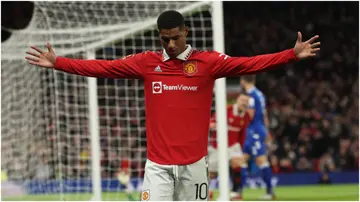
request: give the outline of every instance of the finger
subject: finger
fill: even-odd
[[[29,64],[34,65],[39,65],[39,63],[30,61],[29,62],[28,60]]]
[[[28,54],[36,57],[39,58],[41,56],[38,54],[33,52],[27,51],[26,53]]]
[[[317,35],[315,36],[310,39],[306,41],[306,43],[310,43],[310,44],[314,42],[315,40],[319,38],[319,36]]]
[[[25,57],[28,61],[39,62],[39,59],[38,58],[28,57],[29,56]]]
[[[316,42],[316,43],[311,44],[311,48],[314,48],[320,45],[321,43],[320,42]]]
[[[47,47],[49,52],[52,53],[54,52],[50,43],[48,41],[47,43]]]
[[[314,49],[311,50],[312,53],[320,51],[320,48],[316,48]]]
[[[302,42],[302,36],[301,32],[298,32],[298,36],[297,40],[298,42]]]
[[[35,46],[31,46],[31,48],[35,50],[41,54],[43,53],[43,51]]]

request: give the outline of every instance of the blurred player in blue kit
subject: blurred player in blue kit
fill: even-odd
[[[250,116],[251,121],[248,127],[245,141],[243,149],[243,159],[238,161],[241,167],[241,179],[239,191],[242,199],[242,195],[243,190],[246,180],[248,169],[248,162],[251,158],[255,159],[255,163],[262,172],[262,176],[267,188],[266,193],[261,199],[268,200],[275,199],[275,196],[271,182],[272,175],[272,171],[266,154],[266,142],[269,134],[268,129],[268,119],[266,109],[266,101],[265,97],[261,91],[255,86],[255,82],[256,78],[254,74],[240,77],[240,84],[246,91],[250,96],[248,109],[248,113]]]

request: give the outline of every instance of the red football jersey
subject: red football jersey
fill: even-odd
[[[130,168],[130,160],[125,158],[126,159],[122,159],[119,166],[120,166],[121,169],[125,169],[125,170]]]
[[[243,147],[244,142],[246,137],[246,130],[249,124],[250,120],[249,114],[245,111],[241,113],[239,112],[237,104],[234,104],[227,107],[227,112],[228,134],[228,148],[236,143],[241,143],[239,144]],[[216,130],[211,133],[211,137],[210,144],[215,148],[217,148],[216,134]],[[214,112],[214,114],[211,118],[210,122],[216,123],[216,115]]]
[[[272,69],[277,65],[284,64],[297,59],[292,48],[278,53],[262,55],[251,57],[231,57],[215,51],[200,51],[192,49],[188,44],[186,50],[175,58],[169,58],[165,51],[152,52],[148,51],[111,61],[103,60],[80,60],[57,57],[55,67],[58,70],[85,76],[108,78],[135,78],[144,80],[146,112],[147,156],[150,160],[162,165],[182,165],[194,163],[207,155],[208,136],[211,104],[214,82],[217,78],[260,72]]]

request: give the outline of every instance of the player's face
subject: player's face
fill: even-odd
[[[183,28],[178,27],[176,28],[168,29],[164,29],[160,30],[160,40],[163,47],[166,51],[166,53],[171,57],[169,58],[174,58],[176,57],[185,50],[186,44],[186,37],[188,33],[188,31],[187,27]]]
[[[242,79],[240,79],[240,84],[243,88],[245,84],[245,81]]]
[[[240,111],[242,111],[246,110],[247,106],[248,106],[249,98],[247,95],[241,94],[240,94],[237,99],[237,104],[239,108]]]

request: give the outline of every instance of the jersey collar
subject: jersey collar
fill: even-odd
[[[252,93],[255,89],[254,85],[253,87],[252,87],[246,91],[248,92],[246,93]]]
[[[185,61],[189,58],[193,51],[192,47],[190,46],[192,45],[187,44],[186,47],[186,49],[180,54],[175,58]],[[163,60],[164,62],[170,59],[169,55],[166,52],[164,48],[163,51]]]

